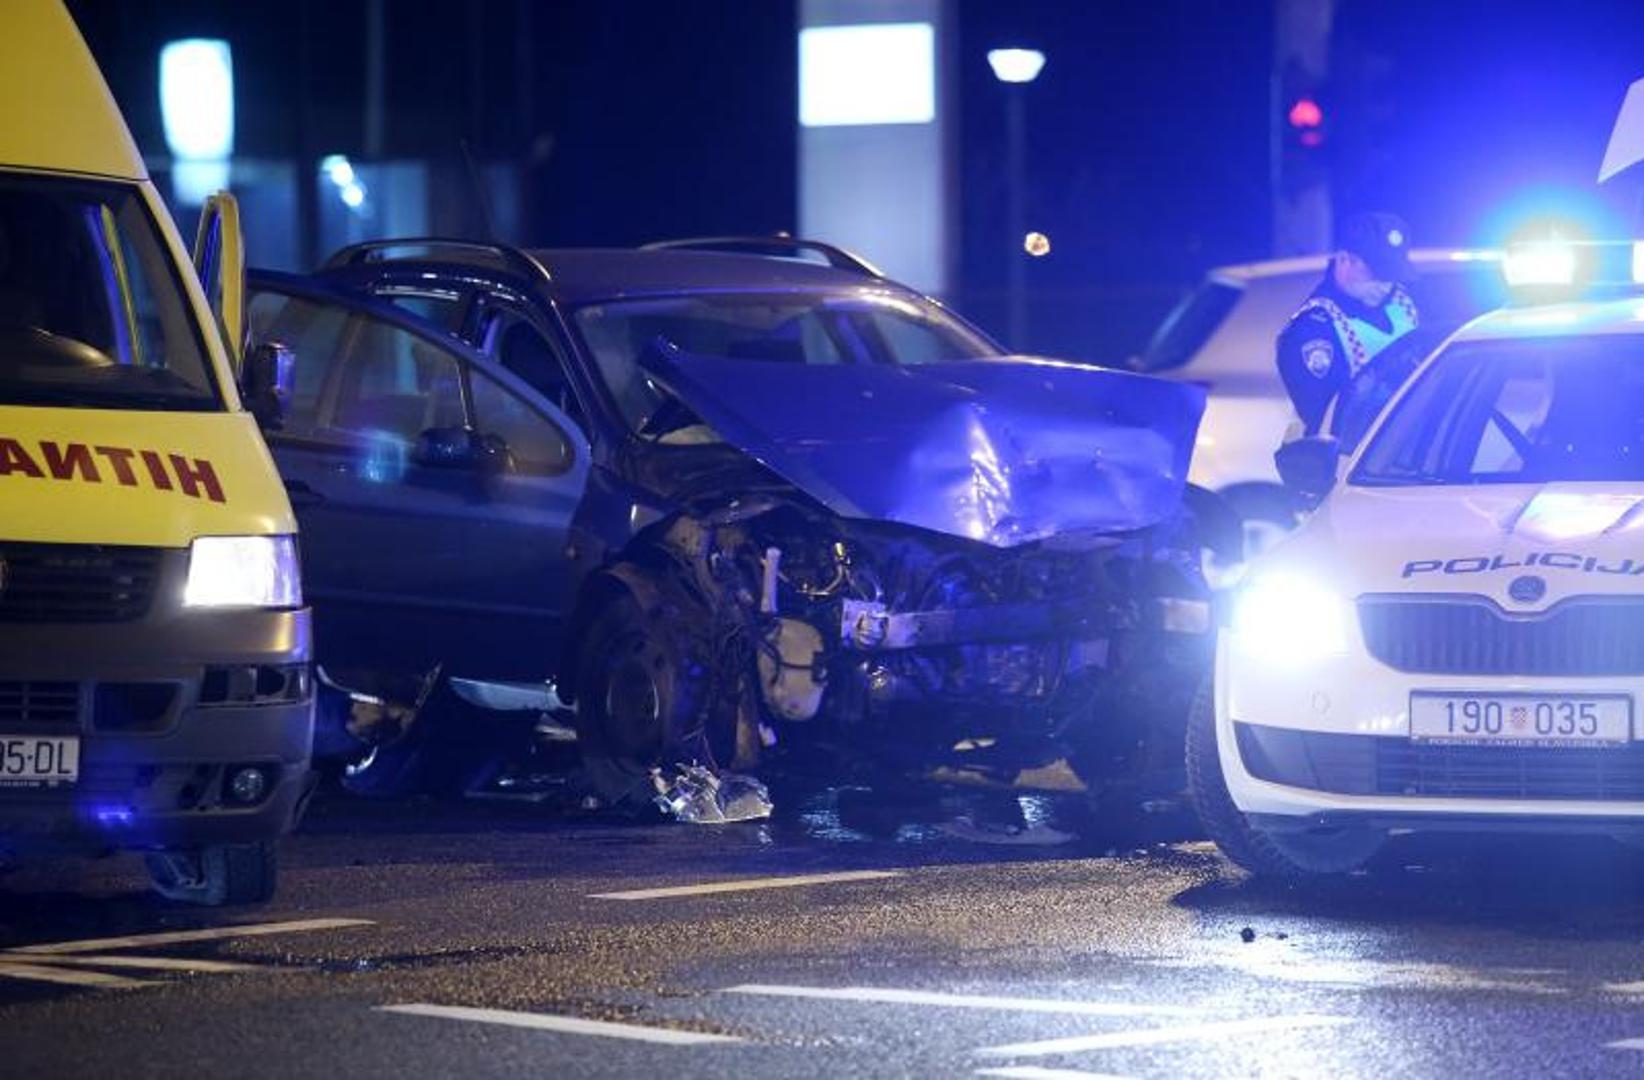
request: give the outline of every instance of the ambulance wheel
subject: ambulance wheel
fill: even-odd
[[[275,840],[245,844],[219,845],[192,850],[169,850],[145,853],[145,863],[154,889],[168,900],[204,906],[259,904],[269,901],[276,891],[278,872],[278,854]]]
[[[1234,803],[1227,788],[1218,753],[1212,678],[1204,679],[1192,705],[1186,740],[1186,759],[1189,795],[1207,835],[1232,862],[1254,875],[1290,879],[1347,873],[1362,866],[1380,849],[1386,839],[1382,833],[1366,829],[1337,829],[1278,834],[1255,829]]]

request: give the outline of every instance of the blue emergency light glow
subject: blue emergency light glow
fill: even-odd
[[[936,115],[934,27],[928,23],[886,23],[805,28],[799,33],[799,110],[802,127],[933,123]]]
[[[1572,244],[1557,239],[1529,243],[1509,248],[1503,259],[1503,272],[1508,285],[1515,288],[1571,285],[1575,281],[1577,263],[1576,250]]]

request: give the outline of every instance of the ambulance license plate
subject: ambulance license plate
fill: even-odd
[[[1410,734],[1413,741],[1488,746],[1586,747],[1626,745],[1632,738],[1632,698],[1628,695],[1500,694],[1433,693],[1412,693],[1410,703]]]
[[[21,736],[0,734],[0,788],[25,788],[52,787],[74,784],[78,778],[80,742],[78,737]]]

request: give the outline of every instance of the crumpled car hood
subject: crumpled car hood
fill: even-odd
[[[802,365],[731,360],[658,349],[644,359],[647,371],[723,438],[843,517],[896,522],[1005,547],[1065,534],[1126,532],[1153,525],[1174,513],[1181,496],[1205,394],[1193,385],[1030,357],[908,366]]]

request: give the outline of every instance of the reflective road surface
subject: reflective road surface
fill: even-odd
[[[205,912],[166,906],[144,894],[140,868],[122,859],[26,866],[0,878],[0,1072],[9,1075],[752,1077],[825,1076],[1565,1076],[1637,1073],[1644,1056],[1644,857],[1595,841],[1402,846],[1367,874],[1319,886],[1252,883],[1203,843],[1175,839],[1167,822],[1127,837],[1030,844],[953,818],[901,821],[870,794],[822,791],[787,800],[773,822],[712,828],[557,818],[539,807],[466,803],[322,801],[289,848],[280,898],[265,908]],[[1045,828],[1018,839],[1058,840]]]

